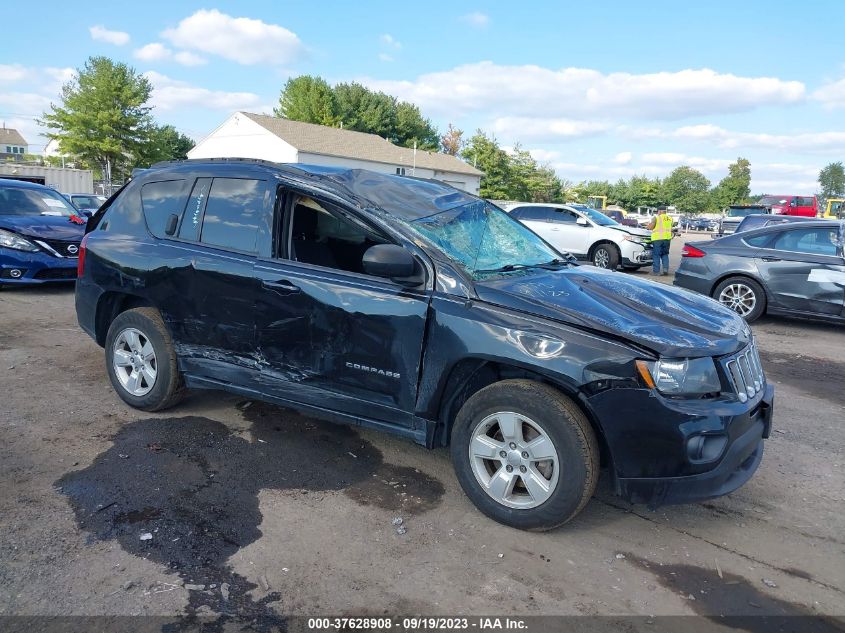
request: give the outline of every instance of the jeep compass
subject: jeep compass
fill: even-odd
[[[76,305],[80,325],[105,349],[107,373],[118,395],[131,406],[151,412],[175,405],[186,388],[218,389],[274,403],[329,420],[392,432],[429,447],[448,447],[461,487],[481,511],[504,524],[527,529],[548,529],[566,522],[581,510],[594,492],[601,465],[606,465],[617,495],[653,506],[705,499],[728,493],[745,483],[758,467],[771,424],[773,389],[766,381],[751,332],[740,316],[707,297],[591,266],[579,266],[493,204],[440,182],[352,169],[280,164],[252,160],[218,159],[158,164],[131,181],[89,220],[79,259]]]

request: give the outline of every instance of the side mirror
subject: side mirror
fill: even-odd
[[[423,280],[422,272],[415,258],[405,249],[399,246],[391,244],[380,244],[370,247],[364,254],[362,260],[363,271],[367,274],[390,279],[406,285],[419,285]]]
[[[589,226],[589,223],[586,218],[582,217],[578,217],[576,221],[576,224],[580,226]]]

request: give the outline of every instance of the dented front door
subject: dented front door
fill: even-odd
[[[280,397],[354,415],[395,422],[406,418],[409,424],[415,404],[429,298],[428,291],[408,290],[388,280],[287,260],[260,260],[254,269],[260,287],[256,307],[257,350],[262,369],[261,378],[263,388]]]

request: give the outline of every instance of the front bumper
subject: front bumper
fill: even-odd
[[[621,260],[623,265],[628,266],[641,266],[650,265],[653,260],[653,249],[649,246],[645,246],[628,241],[625,241],[620,248]]]
[[[27,252],[0,247],[0,284],[6,285],[29,284],[36,284],[60,281],[75,281],[77,268],[77,258],[67,257],[56,257],[44,252]]]
[[[731,493],[746,483],[752,476],[761,462],[763,453],[763,440],[769,437],[773,411],[774,389],[768,384],[760,395],[747,403],[667,400],[659,396],[642,397],[641,390],[635,390],[641,402],[631,402],[625,407],[628,419],[622,424],[601,424],[613,462],[616,493],[628,501],[647,504],[651,509],[663,505],[701,501]],[[718,452],[703,459],[694,459],[689,456],[691,443],[702,437],[724,445]],[[597,401],[595,396],[590,403],[598,406],[599,421],[603,422],[605,414],[619,418],[620,404],[610,397]]]

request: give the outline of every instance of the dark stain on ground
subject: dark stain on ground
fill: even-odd
[[[756,633],[770,633],[780,631],[788,631],[796,633],[841,633],[845,630],[841,619],[817,615],[805,607],[773,597],[755,587],[744,577],[723,571],[720,578],[718,571],[684,564],[661,564],[643,559],[631,553],[624,552],[626,560],[635,566],[650,573],[666,588],[682,596],[693,611],[729,627]]]
[[[190,597],[186,617],[171,629],[195,627],[202,615],[203,630],[223,631],[229,624],[249,624],[251,630],[267,631],[285,629],[287,623],[271,605],[281,601],[281,593],[271,592],[257,600],[248,594],[259,588],[229,567],[225,562],[238,550],[261,537],[258,494],[261,489],[323,491],[356,489],[349,496],[400,512],[415,512],[436,506],[443,491],[442,484],[419,472],[384,464],[380,451],[350,428],[316,421],[274,407],[255,404],[244,412],[252,422],[253,442],[233,434],[220,422],[200,417],[144,419],[125,424],[113,439],[113,445],[85,469],[69,473],[55,483],[71,502],[78,525],[98,541],[117,540],[126,552],[163,564],[181,578]],[[376,500],[366,499],[366,491],[377,491]],[[161,450],[149,450],[148,445],[159,445]],[[209,613],[220,614],[208,621]],[[383,485],[381,480],[400,484]]]
[[[814,397],[822,398],[832,403],[845,407],[845,390],[841,389],[845,381],[845,364],[806,356],[763,351],[761,349],[760,354],[768,382],[784,383],[806,392]]]
[[[313,440],[313,434],[317,433],[321,441],[336,441],[329,438],[344,438],[345,445],[336,444],[338,452],[346,461],[361,462],[371,474],[346,487],[344,491],[346,495],[362,505],[377,507],[397,513],[414,514],[432,509],[438,505],[445,491],[442,483],[417,469],[399,466],[383,462],[381,453],[367,441],[361,438],[353,428],[335,425],[308,418],[300,418],[305,433],[298,433],[296,438],[301,444],[296,450],[307,453]],[[244,417],[257,425],[268,425],[277,430],[281,429],[279,417],[283,410],[265,403],[255,403],[244,411]]]

